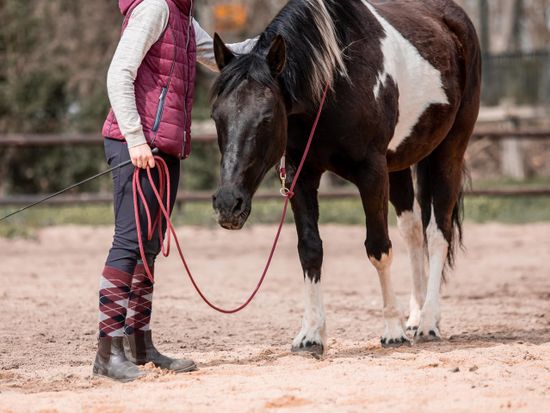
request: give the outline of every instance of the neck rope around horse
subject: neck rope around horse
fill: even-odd
[[[139,180],[140,169],[136,167],[133,177],[133,197],[136,226],[140,253],[148,278],[154,283],[154,277],[148,264],[144,249],[139,211],[139,203],[137,199],[141,199],[147,219],[147,240],[151,240],[155,230],[157,230],[162,248],[162,253],[166,258],[170,253],[171,235],[173,235],[175,244],[186,272],[194,288],[205,303],[213,309],[221,313],[230,314],[239,312],[248,306],[256,296],[264,281],[276,250],[287,212],[290,199],[294,196],[294,190],[310,149],[326,99],[328,89],[328,85],[324,91],[315,120],[312,127],[302,158],[289,188],[286,187],[286,160],[284,154],[281,160],[280,167],[281,193],[285,198],[280,221],[268,258],[258,283],[248,299],[238,307],[228,310],[215,305],[204,295],[193,276],[182,250],[175,230],[170,218],[170,201],[171,193],[169,169],[165,161],[160,156],[155,156],[155,161],[158,169],[159,185],[155,185],[149,166],[146,171],[151,186],[159,204],[159,212],[153,220]],[[165,221],[168,233],[165,246],[162,228]],[[166,201],[162,202],[164,197]]]

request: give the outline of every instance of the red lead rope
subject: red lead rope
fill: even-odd
[[[237,313],[247,307],[255,297],[264,282],[275,252],[286,216],[290,199],[294,196],[294,189],[307,157],[325,102],[328,90],[328,85],[324,91],[314,123],[300,163],[297,169],[290,188],[286,189],[283,182],[283,188],[282,192],[285,198],[280,221],[270,253],[260,279],[251,295],[243,304],[234,309],[228,310],[219,307],[211,302],[202,292],[194,278],[185,258],[176,233],[170,219],[170,193],[171,195],[169,169],[165,161],[160,156],[155,156],[155,160],[159,178],[159,184],[157,189],[149,167],[147,170],[148,178],[160,207],[157,215],[153,222],[150,210],[144,195],[139,178],[140,169],[136,167],[133,177],[133,196],[135,217],[140,254],[148,277],[154,283],[154,278],[147,261],[143,244],[138,200],[141,199],[147,218],[147,240],[151,240],[155,230],[157,230],[162,247],[162,253],[166,258],[170,253],[170,244],[172,234],[180,257],[184,267],[194,288],[207,305],[220,313],[229,314]],[[162,227],[165,220],[168,233],[165,247]],[[286,177],[284,156],[281,165],[281,178]]]

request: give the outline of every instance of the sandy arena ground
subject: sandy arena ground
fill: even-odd
[[[95,352],[97,284],[112,231],[108,228],[57,227],[40,231],[37,240],[0,240],[2,270],[0,288],[0,412],[330,412],[549,412],[550,404],[550,224],[516,226],[467,224],[465,229],[467,252],[459,256],[458,265],[443,293],[442,342],[397,349],[381,349],[378,338],[382,331],[381,300],[377,276],[363,250],[364,229],[357,227],[326,226],[322,228],[325,249],[324,286],[330,348],[323,359],[289,353],[290,342],[299,328],[303,306],[302,277],[297,256],[294,227],[287,226],[265,287],[247,311],[235,316],[218,315],[205,306],[193,291],[175,256],[159,262],[153,323],[159,347],[167,353],[192,357],[200,364],[200,371],[185,375],[171,375],[148,367],[150,375],[137,383],[121,384],[91,376],[91,362]],[[191,264],[208,296],[218,303],[229,306],[237,305],[254,286],[274,233],[274,227],[257,226],[236,234],[217,229],[184,228],[179,230]],[[411,282],[404,245],[395,229],[391,229],[395,248],[394,274],[400,301],[405,309]]]

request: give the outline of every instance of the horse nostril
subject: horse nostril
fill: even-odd
[[[244,201],[242,197],[237,197],[235,204],[233,208],[233,212],[236,216],[236,214],[240,214],[242,212],[242,208],[243,204]]]

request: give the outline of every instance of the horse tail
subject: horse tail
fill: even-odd
[[[467,13],[453,1],[449,1],[443,15],[444,22],[456,37],[457,47],[463,52],[462,69],[464,75],[462,99],[453,128],[455,132],[465,137],[465,146],[469,140],[473,132],[480,108],[480,96],[482,77],[482,56],[480,42],[474,25]],[[447,261],[449,267],[453,268],[456,249],[457,245],[463,250],[463,235],[462,226],[464,214],[464,196],[465,190],[471,188],[471,179],[467,168],[463,160],[462,167],[461,189],[452,213],[452,224],[453,228]]]
[[[464,197],[466,189],[470,186],[470,176],[467,168],[465,164],[462,165],[462,179],[461,186],[451,217],[453,230],[451,234],[451,240],[449,244],[449,249],[447,259],[448,267],[453,268],[455,263],[456,251],[457,247],[464,250],[463,235],[464,207]]]
[[[457,144],[456,153],[464,151],[472,133],[478,115],[480,102],[481,66],[481,51],[475,27],[463,9],[451,0],[441,3],[443,19],[450,31],[454,34],[457,48],[461,55],[462,87],[462,100],[456,116],[455,123],[449,133]],[[426,230],[434,213],[438,216],[439,212],[434,210],[434,191],[438,190],[439,178],[442,170],[436,166],[442,163],[441,154],[436,149],[433,153],[418,163],[416,170],[416,186],[417,198],[421,208],[425,244],[427,244]],[[452,208],[450,227],[445,228],[445,237],[448,242],[447,264],[443,276],[444,282],[446,270],[453,269],[457,248],[463,248],[463,239],[464,193],[469,179],[466,167],[462,161],[462,170],[457,171],[457,182],[452,186],[454,191],[458,191],[455,204],[444,208]],[[444,220],[450,219],[446,216]]]

